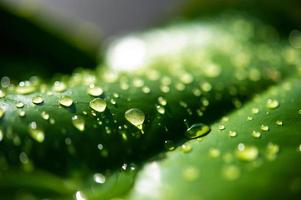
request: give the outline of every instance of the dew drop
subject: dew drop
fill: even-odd
[[[278,154],[280,149],[279,145],[272,143],[268,143],[268,144],[266,148],[266,156],[268,160],[275,160]]]
[[[158,113],[163,114],[165,113],[165,108],[159,105],[156,105],[156,109]]]
[[[235,154],[238,159],[244,161],[253,161],[253,160],[257,159],[258,155],[258,149],[254,146],[245,146],[244,144],[240,143],[238,146],[236,151]]]
[[[142,128],[142,124],[143,124],[145,119],[145,115],[140,109],[136,108],[132,108],[130,109],[125,112],[125,116],[126,120],[130,122],[130,123],[139,128]]]
[[[167,101],[162,97],[158,97],[158,101],[160,105],[164,106],[167,105]]]
[[[219,157],[221,153],[219,149],[215,148],[210,148],[209,151],[209,156],[213,158]]]
[[[24,81],[20,82],[18,86],[17,86],[15,90],[16,90],[16,93],[21,94],[29,94],[35,91],[36,88],[33,86],[31,82],[27,81],[23,82]]]
[[[270,109],[274,109],[278,107],[279,107],[279,102],[277,100],[273,99],[268,99],[266,105],[266,107]]]
[[[174,142],[171,140],[167,140],[165,141],[164,142],[164,148],[168,151],[173,151],[174,150],[176,146]]]
[[[46,111],[44,111],[41,113],[41,117],[45,120],[48,120],[50,116]]]
[[[187,144],[183,144],[183,146],[182,144],[180,150],[184,153],[188,153],[192,151],[192,147],[191,146]]]
[[[100,96],[103,92],[103,89],[99,87],[92,85],[90,85],[87,90],[87,93],[92,96],[96,97]]]
[[[269,130],[269,126],[267,125],[262,124],[260,128],[261,128],[262,131],[268,131]]]
[[[73,101],[71,97],[69,96],[62,96],[59,100],[59,104],[66,107],[70,107],[73,103]]]
[[[80,132],[84,131],[85,127],[85,123],[84,119],[77,115],[74,115],[72,118],[72,122],[75,128],[76,128],[80,131],[82,131]]]
[[[23,103],[19,101],[19,102],[16,103],[16,108],[23,108],[24,107],[24,103]]]
[[[102,99],[98,98],[94,98],[96,99],[91,100],[89,103],[90,108],[97,112],[103,112],[106,108],[106,101]]]
[[[254,107],[253,109],[252,107],[252,113],[254,114],[258,114],[259,113],[259,109]]]
[[[230,137],[236,137],[237,136],[237,132],[236,131],[232,131],[230,130],[228,134]]]
[[[42,97],[40,96],[34,96],[32,99],[32,103],[38,105],[38,104],[42,104],[44,101]]]
[[[252,131],[252,136],[255,138],[260,138],[261,137],[261,133],[258,131],[254,131],[256,130]]]
[[[25,111],[21,110],[19,112],[19,116],[21,117],[25,117],[26,113]]]
[[[275,125],[282,126],[283,126],[283,122],[281,120],[277,120],[275,123],[277,124]]]
[[[31,122],[29,126],[29,132],[32,138],[36,140],[38,142],[42,143],[44,141],[45,137],[43,130],[38,128],[36,122]]]
[[[53,89],[53,91],[57,92],[61,92],[65,91],[67,87],[65,83],[59,81],[55,81],[55,82],[52,89]]]
[[[196,123],[198,124],[194,124],[190,127],[189,127],[185,133],[185,136],[190,139],[192,139],[202,137],[208,134],[210,131],[211,130],[209,126],[202,123]]]
[[[192,182],[198,179],[199,177],[199,171],[196,167],[190,166],[188,167],[187,167],[182,171],[182,175],[185,181]]]
[[[220,124],[218,128],[220,129],[218,130],[224,130],[225,128],[226,127],[222,124]]]
[[[99,173],[97,173],[93,175],[93,178],[95,182],[101,184],[105,183],[106,178],[103,174]]]

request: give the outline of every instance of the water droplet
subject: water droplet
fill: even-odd
[[[240,176],[241,173],[239,168],[238,167],[234,165],[229,165],[231,166],[227,166],[223,168],[222,173],[224,178],[230,181],[232,181],[237,180]]]
[[[72,122],[75,128],[76,128],[80,131],[84,131],[85,127],[85,123],[84,119],[77,115],[74,115],[72,118]]]
[[[24,81],[20,82],[18,86],[17,86],[15,90],[17,92],[15,93],[22,94],[29,94],[35,91],[36,87],[35,89],[35,85],[34,87],[31,82],[27,81],[23,82]]]
[[[257,159],[259,152],[258,154],[258,149],[254,146],[245,146],[244,144],[240,143],[238,146],[236,151],[235,154],[238,159],[244,161],[252,161],[256,159]]]
[[[38,105],[38,104],[42,104],[44,101],[42,97],[40,96],[34,96],[32,99],[32,103]]]
[[[277,120],[275,123],[277,124],[275,125],[282,126],[283,126],[283,122],[281,120]]]
[[[55,81],[55,82],[52,89],[53,89],[53,91],[57,92],[61,92],[65,91],[67,87],[65,83],[59,81]]]
[[[259,109],[257,108],[252,108],[252,113],[254,114],[258,114],[259,113]]]
[[[70,107],[73,103],[73,101],[71,97],[69,96],[62,96],[59,100],[59,104],[66,107]]]
[[[125,112],[125,116],[126,120],[130,122],[132,124],[140,129],[142,129],[142,124],[143,124],[145,119],[145,115],[140,109],[136,108],[132,108],[130,109]]]
[[[277,100],[273,99],[268,99],[266,104],[267,108],[271,109],[275,109],[275,108],[279,107],[279,102]]]
[[[0,108],[0,119],[2,119],[5,114],[5,109],[1,107]]]
[[[262,124],[260,128],[261,128],[262,131],[268,131],[269,130],[269,126],[267,125]]]
[[[182,144],[180,150],[184,153],[188,153],[192,151],[192,147],[191,146],[187,144],[183,144],[183,146]]]
[[[175,148],[176,147],[174,142],[170,140],[166,140],[165,142],[164,140],[164,148],[169,151],[173,151]]]
[[[19,102],[16,103],[16,108],[23,108],[24,107],[24,103],[23,103],[19,101]]]
[[[41,117],[45,120],[48,120],[50,116],[46,111],[44,111],[41,113]]]
[[[86,198],[84,194],[80,191],[77,191],[75,195],[76,200],[86,200]]]
[[[185,136],[190,139],[199,138],[197,137],[202,137],[208,134],[210,131],[211,130],[209,126],[202,123],[199,123],[192,125],[190,128],[189,127],[185,133]]]
[[[164,114],[165,112],[165,108],[159,105],[156,105],[157,112],[161,114]]]
[[[252,136],[255,138],[260,138],[261,137],[261,133],[258,131],[253,130],[252,132]]]
[[[42,143],[44,141],[45,137],[43,130],[38,128],[36,122],[31,122],[29,126],[29,132],[32,138],[36,140],[38,142]]]
[[[145,86],[142,88],[143,93],[147,94],[151,92],[151,89],[149,87]]]
[[[106,178],[105,177],[104,175],[100,173],[97,173],[93,175],[93,178],[95,182],[101,184],[105,183]]]
[[[279,145],[272,143],[268,143],[267,147],[266,148],[266,156],[268,160],[275,160],[275,158],[276,158],[278,154],[280,149]]]
[[[160,105],[164,106],[167,105],[167,101],[162,97],[158,97],[158,101]]]
[[[100,96],[103,92],[103,89],[94,85],[90,85],[87,90],[87,93],[92,96],[96,97]]]
[[[230,130],[228,135],[231,137],[236,137],[237,136],[237,132],[236,131],[232,131]]]
[[[220,124],[218,128],[220,129],[218,130],[224,130],[225,128],[226,127],[222,124]]]
[[[94,98],[96,99],[91,100],[89,104],[90,108],[96,111],[97,112],[103,112],[106,108],[106,101],[102,99],[98,98]]]
[[[21,117],[25,117],[26,114],[25,111],[21,110],[19,112],[19,116]]]

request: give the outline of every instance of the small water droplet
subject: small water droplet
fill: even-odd
[[[237,132],[236,131],[232,131],[230,130],[228,135],[231,137],[236,137],[237,136]]]
[[[21,117],[25,117],[26,113],[25,111],[21,110],[19,112],[19,116]]]
[[[238,146],[236,151],[235,154],[238,159],[244,161],[252,161],[256,159],[257,159],[259,153],[257,148],[254,146],[245,146],[244,144],[240,143]]]
[[[61,92],[65,91],[67,87],[65,83],[59,81],[55,81],[55,82],[52,89],[53,89],[53,91],[57,92]]]
[[[66,107],[70,107],[73,103],[73,101],[71,97],[69,96],[62,96],[59,100],[59,104]]]
[[[222,124],[220,124],[218,128],[220,129],[218,130],[224,130],[225,128],[226,127]]]
[[[34,96],[32,99],[32,103],[38,105],[38,104],[42,104],[44,101],[42,97],[40,96]]]
[[[23,108],[24,107],[24,103],[23,103],[19,101],[19,102],[16,103],[16,108]]]
[[[105,183],[106,178],[103,174],[99,173],[97,173],[93,175],[93,178],[95,182],[101,184]]]
[[[125,112],[125,116],[126,120],[130,122],[132,124],[140,129],[142,129],[142,124],[143,124],[145,119],[145,115],[140,109],[136,108],[132,108],[130,109]]]
[[[96,97],[100,96],[103,92],[103,89],[94,85],[90,85],[87,90],[87,93],[92,96]]]
[[[275,108],[279,107],[279,102],[277,100],[273,99],[268,99],[266,104],[267,108],[271,109],[275,109]]]
[[[275,125],[282,126],[283,126],[283,122],[281,120],[277,120],[275,123],[277,124]]]
[[[46,111],[44,111],[41,113],[41,117],[45,120],[48,120],[50,116]]]
[[[202,137],[208,134],[210,131],[211,130],[209,126],[205,124],[201,123],[196,123],[198,124],[193,124],[190,128],[189,127],[185,133],[185,136],[190,139],[199,138],[197,137]]]
[[[168,151],[173,151],[175,148],[176,147],[174,142],[170,140],[166,140],[165,142],[164,140],[164,148]]]
[[[156,109],[158,113],[163,114],[165,113],[165,108],[159,105],[156,105]]]
[[[266,156],[268,160],[275,160],[275,158],[276,158],[278,154],[280,149],[279,145],[272,143],[268,143],[267,147],[266,148]]]
[[[215,148],[210,148],[209,151],[209,156],[213,158],[219,157],[220,155],[221,154],[219,149]]]
[[[180,150],[184,153],[188,153],[192,151],[192,147],[191,146],[187,144],[183,144],[183,146],[182,144]]]
[[[98,98],[94,98],[96,99],[91,100],[89,104],[90,108],[96,111],[97,112],[103,112],[106,108],[106,101],[102,99]]]
[[[38,142],[42,143],[44,141],[45,137],[43,130],[38,128],[36,122],[31,122],[29,126],[29,132],[32,138],[36,140]]]
[[[259,109],[257,108],[252,108],[252,113],[254,114],[258,114],[259,113]]]
[[[74,115],[72,118],[72,122],[75,128],[76,128],[80,131],[84,131],[85,129],[85,123],[84,119],[77,115]]]
[[[267,125],[262,124],[260,128],[261,128],[262,131],[268,131],[269,130],[269,126]]]
[[[252,136],[255,138],[260,138],[261,137],[261,133],[258,131],[253,130],[252,132]]]
[[[161,97],[158,97],[158,101],[160,105],[164,106],[167,105],[167,100],[166,102],[165,98]]]
[[[15,93],[22,94],[29,94],[35,91],[35,89],[36,89],[34,85],[32,85],[32,83],[28,81],[24,81],[20,82],[18,86],[17,86],[15,90],[17,92]]]

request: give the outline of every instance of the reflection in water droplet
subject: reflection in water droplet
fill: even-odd
[[[85,123],[84,119],[79,116],[76,115],[72,117],[72,122],[75,128],[76,128],[80,131],[84,131],[85,127]]]
[[[106,108],[106,101],[102,99],[98,98],[96,98],[92,100],[89,103],[90,108],[91,108],[97,112],[103,112]]]
[[[185,136],[190,139],[199,138],[197,137],[202,137],[208,134],[210,131],[211,130],[209,126],[201,123],[199,123],[192,125],[190,128],[189,127],[185,133]]]

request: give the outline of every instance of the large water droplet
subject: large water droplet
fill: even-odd
[[[73,101],[71,97],[69,96],[62,96],[59,100],[59,104],[66,107],[70,107],[73,103]]]
[[[72,122],[75,128],[76,128],[80,131],[84,131],[85,127],[85,123],[84,119],[77,115],[76,115],[72,117]]]
[[[185,136],[190,139],[199,138],[197,137],[202,137],[209,133],[211,129],[210,128],[209,126],[202,123],[199,123],[192,125],[190,128],[189,127],[185,133]]]
[[[135,108],[132,108],[130,109],[125,112],[125,116],[126,120],[130,122],[132,124],[137,127],[141,127],[144,122],[145,118],[145,114],[139,109]]]
[[[97,112],[103,112],[106,108],[106,101],[102,99],[98,98],[94,98],[96,99],[91,100],[89,104],[90,108],[96,111]]]

